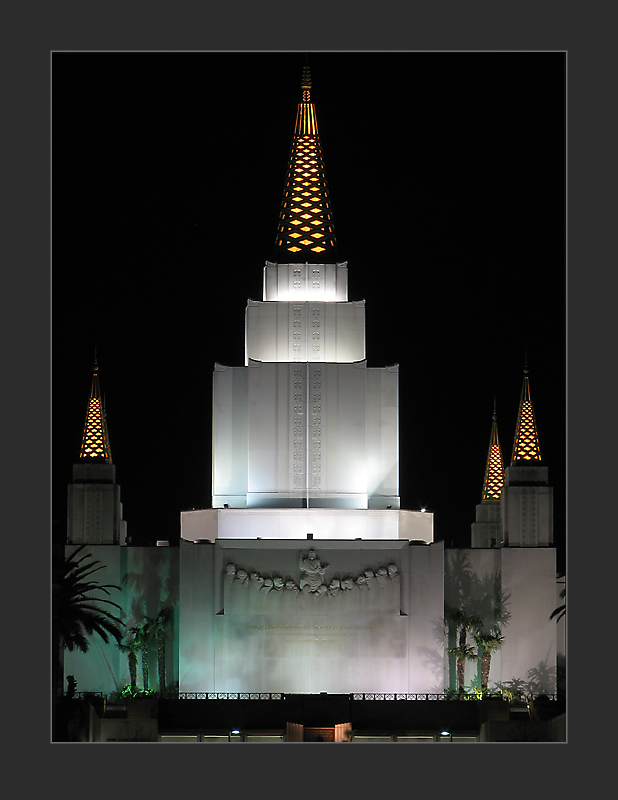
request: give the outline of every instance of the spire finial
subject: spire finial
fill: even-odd
[[[312,85],[311,80],[310,69],[307,60],[303,68],[301,83],[302,95],[302,102],[308,103],[311,102],[310,94]]]

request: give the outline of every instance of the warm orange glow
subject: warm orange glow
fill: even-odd
[[[108,438],[103,405],[100,393],[97,374],[95,372],[93,380],[80,452],[80,459],[89,458],[100,458],[111,461],[111,451]]]
[[[494,418],[491,435],[484,479],[482,495],[482,501],[499,500],[504,480],[504,469],[502,456],[498,438],[497,424]]]
[[[288,252],[304,254],[308,258],[310,253],[326,253],[327,247],[334,251],[336,241],[333,234],[328,194],[314,105],[310,99],[310,78],[307,72],[303,80],[303,98],[298,106],[293,139],[286,181],[287,195],[291,198],[291,207],[284,200],[280,217],[276,240],[277,246],[284,246]],[[297,233],[293,233],[295,227],[299,227],[302,232],[308,233],[313,230],[310,238],[301,239]],[[323,246],[315,246],[315,239],[323,239]]]
[[[526,374],[523,384],[512,456],[512,462],[519,461],[541,461],[541,455],[532,402],[530,395],[529,380]]]

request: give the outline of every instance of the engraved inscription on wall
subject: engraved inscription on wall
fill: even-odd
[[[310,384],[309,399],[309,434],[308,439],[309,445],[310,479],[309,486],[315,491],[323,490],[322,469],[322,451],[323,447],[322,434],[322,404],[323,372],[322,368],[311,366],[309,380]]]
[[[292,478],[294,490],[301,491],[306,488],[306,436],[307,428],[306,417],[306,390],[305,367],[296,363],[291,369],[291,375],[292,423],[293,459],[292,468],[293,474]]]

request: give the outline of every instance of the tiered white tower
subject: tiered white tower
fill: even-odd
[[[348,264],[339,260],[314,106],[310,99],[310,71],[305,67],[275,248],[279,261],[265,262],[262,301],[248,300],[245,324],[245,365],[239,368],[215,364],[213,393],[212,510],[182,513],[181,536],[190,540],[224,538],[307,538],[308,532],[318,538],[401,538],[433,541],[433,520],[430,514],[400,510],[398,466],[398,365],[376,368],[367,366],[365,344],[365,301],[348,301]]]
[[[553,546],[553,490],[548,481],[548,468],[541,464],[541,454],[533,405],[531,398],[527,364],[526,364],[521,395],[515,436],[510,466],[506,469],[504,485],[501,495],[502,545],[510,547],[544,547]]]

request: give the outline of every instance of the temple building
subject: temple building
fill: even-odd
[[[434,540],[433,514],[399,507],[399,365],[367,366],[365,340],[365,302],[348,298],[348,263],[340,260],[309,72],[305,67],[272,259],[263,266],[263,300],[248,300],[245,316],[245,363],[239,366],[215,364],[213,378],[212,507],[180,512],[180,546],[136,547],[128,544],[95,365],[83,443],[69,490],[68,553],[84,542],[95,557],[107,565],[106,583],[118,584],[128,630],[171,609],[166,639],[166,685],[184,693],[227,696],[292,694],[409,695],[504,687],[534,678],[538,691],[555,694],[558,632],[550,613],[559,605],[552,525],[552,492],[541,456],[526,366],[511,464],[504,470],[495,407],[481,497],[471,531],[471,548],[450,549]],[[65,653],[65,674],[73,674],[82,690],[111,692],[130,683],[126,653],[111,645],[92,647],[88,654]],[[154,646],[150,672],[151,688],[159,688]],[[463,656],[473,644],[476,657]]]

